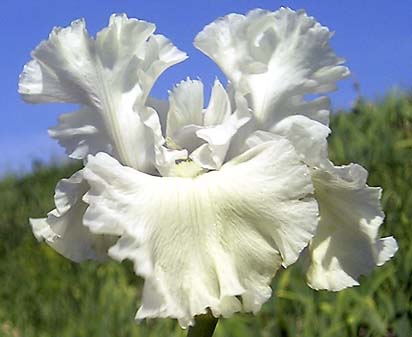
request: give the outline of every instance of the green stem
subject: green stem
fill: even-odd
[[[211,313],[206,314],[198,316],[195,317],[195,324],[194,326],[189,328],[189,329],[187,337],[212,337],[215,330],[216,324],[217,326],[218,319],[214,317]]]

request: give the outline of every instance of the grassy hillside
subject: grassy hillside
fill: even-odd
[[[299,264],[278,274],[273,284],[274,295],[257,316],[241,315],[219,322],[215,337],[294,336],[310,337],[321,336],[389,336],[412,337],[412,105],[412,96],[390,96],[377,104],[361,103],[351,112],[338,114],[332,118],[332,128],[334,132],[330,140],[331,157],[337,165],[357,161],[370,171],[369,185],[384,187],[383,204],[386,214],[386,222],[382,229],[382,234],[393,234],[399,242],[400,250],[393,260],[363,279],[360,287],[343,291],[339,293],[317,292],[306,286]],[[68,176],[77,169],[73,166],[39,168],[32,174],[19,179],[10,177],[0,183],[0,337],[110,337],[181,336],[185,335],[173,320],[149,321],[136,326],[132,320],[140,299],[141,281],[134,276],[131,265],[112,262],[101,264],[90,262],[79,265],[72,263],[58,255],[44,244],[39,244],[34,238],[28,225],[28,217],[39,217],[52,208],[52,197],[55,184],[60,178]]]

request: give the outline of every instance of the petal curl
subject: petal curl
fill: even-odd
[[[396,241],[393,237],[378,239],[378,230],[384,219],[384,215],[380,206],[381,189],[372,187],[366,186],[367,171],[359,165],[353,164],[346,166],[336,167],[332,170],[317,170],[312,175],[315,188],[315,193],[319,206],[321,218],[317,232],[310,245],[310,257],[311,261],[307,274],[308,284],[315,289],[326,289],[336,291],[359,284],[358,277],[369,273],[376,266],[380,266],[390,259],[396,252],[398,248]]]
[[[57,140],[60,145],[66,149],[66,153],[72,158],[77,159],[83,159],[89,154],[101,152],[109,153],[116,156],[113,150],[113,146],[110,141],[110,137],[107,132],[103,122],[100,118],[96,118],[98,112],[94,109],[86,106],[75,112],[63,114],[59,116],[59,124],[55,127],[49,129],[49,135],[53,138]]]
[[[248,148],[252,147],[280,136],[284,137],[290,141],[294,146],[296,151],[305,163],[311,167],[317,167],[330,168],[332,165],[328,158],[328,149],[327,138],[331,131],[328,127],[323,124],[313,120],[305,116],[298,115],[286,117],[272,128],[271,132],[258,130],[254,132],[246,139],[245,144]]]
[[[311,238],[317,226],[317,205],[312,196],[313,188],[308,170],[300,161],[291,144],[282,138],[257,146],[223,166],[220,170],[207,173],[194,178],[154,177],[120,165],[116,160],[102,153],[90,158],[85,170],[85,176],[92,188],[83,199],[90,205],[84,217],[85,223],[93,233],[119,235],[120,239],[109,251],[110,256],[118,260],[131,259],[134,263],[136,273],[145,278],[143,303],[137,314],[138,319],[153,317],[176,317],[182,326],[193,325],[193,316],[204,313],[209,307],[215,316],[228,316],[238,311],[257,312],[271,294],[270,281],[281,264],[287,266],[293,263]]]
[[[32,227],[34,235],[39,241],[43,240],[58,252],[67,258],[76,262],[80,262],[91,259],[96,260],[102,260],[106,258],[108,249],[117,239],[106,235],[98,235],[91,233],[89,229],[83,225],[83,217],[88,205],[82,201],[82,198],[89,188],[87,182],[83,179],[83,175],[82,171],[78,171],[69,178],[61,180],[56,187],[55,198],[56,209],[49,212],[47,218],[30,219],[30,223]]]
[[[110,153],[127,165],[149,172],[153,169],[154,155],[154,133],[142,120],[142,114],[147,114],[146,99],[157,77],[167,68],[185,59],[186,55],[180,51],[161,35],[154,35],[155,25],[146,22],[128,18],[124,15],[112,15],[109,26],[98,33],[95,40],[89,37],[83,20],[74,21],[68,28],[54,28],[47,41],[43,41],[32,53],[33,60],[26,65],[20,78],[19,91],[25,100],[32,103],[59,102],[78,103],[85,107],[71,116],[64,116],[58,126],[50,131],[52,136],[60,141],[72,157],[83,158],[88,154],[94,154],[104,149],[111,149]]]
[[[282,8],[274,13],[261,10],[253,10],[246,16],[235,14],[231,14],[208,25],[195,37],[195,46],[217,63],[236,88],[239,93],[250,95],[252,109],[260,125],[260,129],[268,130],[285,117],[297,114],[303,114],[324,124],[328,123],[329,100],[323,97],[310,101],[305,100],[304,96],[308,94],[318,94],[336,90],[336,81],[345,77],[349,74],[348,69],[341,65],[344,61],[335,55],[328,43],[332,34],[327,28],[322,26],[303,11],[296,12],[288,8]]]

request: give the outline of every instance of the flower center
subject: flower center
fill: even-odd
[[[203,168],[197,163],[191,160],[185,160],[180,162],[175,165],[172,172],[172,176],[180,177],[185,178],[193,178],[205,172]]]

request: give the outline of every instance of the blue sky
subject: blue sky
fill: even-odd
[[[193,37],[207,24],[219,17],[232,12],[244,13],[253,8],[262,8],[274,10],[284,5],[298,10],[302,8],[336,33],[331,43],[338,55],[344,57],[354,76],[360,84],[362,94],[369,99],[383,96],[386,91],[395,87],[412,89],[412,0],[393,1],[359,0],[334,1],[318,0],[314,1],[220,0],[208,1],[180,0],[170,1],[156,0],[152,1],[128,0],[22,0],[1,0],[0,5],[0,29],[2,44],[0,55],[1,74],[0,79],[0,117],[0,174],[9,171],[21,172],[29,169],[33,159],[46,160],[63,157],[63,151],[47,134],[47,128],[56,124],[56,118],[60,113],[73,110],[74,106],[56,105],[29,105],[21,101],[17,93],[18,76],[23,66],[30,58],[30,52],[41,40],[46,39],[53,26],[65,26],[75,19],[82,17],[86,19],[89,32],[93,35],[107,24],[110,13],[125,12],[130,16],[156,23],[158,32],[167,36],[181,49],[187,52],[191,58],[166,72],[160,79],[153,92],[155,96],[165,97],[172,85],[187,77],[200,78],[209,86],[220,72],[214,64],[192,46]],[[340,84],[338,92],[331,95],[335,109],[349,107],[356,97],[353,88],[353,79],[347,79]]]

